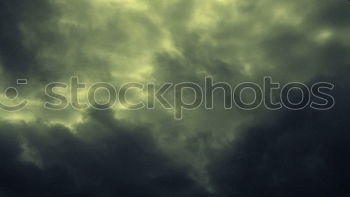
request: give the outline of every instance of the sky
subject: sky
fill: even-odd
[[[0,197],[110,197],[114,196],[123,197],[180,197],[269,197],[294,196],[341,197],[350,195],[350,127],[348,115],[350,108],[350,78],[350,2],[345,0],[299,0],[287,1],[265,0],[33,0],[0,0],[0,90],[5,92],[6,88],[15,86],[19,94],[18,98],[10,101],[3,93],[0,97],[0,103],[12,105],[26,98],[29,104],[22,111],[10,112],[0,109]],[[79,77],[79,82],[89,85],[99,82],[106,82],[118,88],[127,82],[142,83],[153,83],[157,88],[166,83],[192,82],[203,86],[206,77],[233,85],[248,81],[262,85],[265,76],[271,76],[273,80],[282,84],[298,82],[310,85],[320,81],[335,84],[331,94],[336,102],[332,109],[319,111],[308,108],[294,111],[285,109],[271,111],[262,107],[252,110],[224,109],[224,95],[218,92],[214,98],[214,109],[184,110],[182,120],[174,120],[174,109],[166,109],[159,104],[153,109],[132,110],[127,107],[117,104],[105,110],[98,110],[92,107],[77,110],[71,106],[61,110],[49,110],[42,105],[53,100],[43,91],[50,82],[70,83],[73,76]],[[132,91],[129,97],[137,101],[147,98],[146,92]],[[80,89],[78,99],[82,102],[86,102],[87,89]],[[28,85],[16,85],[16,79],[28,79]],[[69,89],[60,92],[68,99],[72,98]],[[99,99],[104,102],[108,96],[100,92]],[[188,91],[184,96],[192,98]]]

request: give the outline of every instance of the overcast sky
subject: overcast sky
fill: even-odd
[[[349,123],[350,97],[349,91],[350,85],[350,2],[345,0],[294,0],[290,1],[268,0],[41,0],[0,0],[0,91],[15,85],[19,93],[18,100],[10,101],[2,95],[0,102],[12,104],[24,99],[30,103],[25,109],[17,112],[0,111],[0,197],[55,197],[126,197],[130,196],[163,197],[202,197],[207,196],[230,197],[279,197],[284,196],[333,197],[350,196],[350,127]],[[270,76],[281,84],[297,81],[309,85],[321,81],[333,83],[335,87],[331,94],[337,103],[332,110],[319,111],[308,108],[297,111],[285,110],[270,111],[263,108],[247,111],[238,108],[224,109],[224,96],[218,92],[214,99],[215,109],[206,110],[202,107],[184,112],[182,120],[175,120],[173,110],[164,108],[157,104],[155,109],[130,110],[117,104],[108,110],[100,111],[92,108],[77,110],[71,107],[58,111],[45,109],[42,104],[51,100],[42,92],[48,83],[56,81],[69,84],[71,76],[78,76],[80,81],[89,85],[95,82],[108,82],[119,88],[124,82],[154,83],[158,87],[167,82],[178,83],[186,81],[203,85],[205,77],[211,76],[216,82],[223,81],[233,85],[248,81],[262,84],[264,76]],[[130,97],[136,101],[146,97],[142,92],[133,92]],[[86,102],[87,89],[81,89],[78,96],[81,102]],[[27,79],[29,84],[16,86],[16,79]],[[61,94],[71,98],[68,89]],[[101,94],[99,99],[106,100],[106,95]]]

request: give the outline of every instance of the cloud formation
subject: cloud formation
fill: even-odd
[[[18,78],[28,78],[29,86],[19,87],[20,97],[27,99],[33,104],[22,111],[14,113],[0,112],[0,196],[274,196],[349,196],[349,145],[347,113],[349,109],[349,85],[350,45],[349,2],[344,0],[297,0],[293,1],[261,0],[254,1],[234,0],[171,0],[167,1],[129,0],[44,0],[1,0],[0,8],[0,89],[12,86]],[[297,81],[309,84],[320,81],[335,83],[335,108],[329,111],[315,111],[309,110],[271,112],[260,108],[254,111],[228,110],[223,109],[224,95],[218,92],[214,98],[215,109],[207,110],[200,108],[194,111],[185,111],[183,121],[173,121],[173,111],[164,109],[158,106],[153,110],[132,111],[118,106],[109,111],[75,110],[70,107],[61,111],[51,111],[42,108],[42,104],[49,99],[42,92],[47,83],[54,81],[68,82],[72,76],[79,76],[82,81],[88,84],[101,81],[108,82],[118,87],[125,82],[152,82],[161,87],[162,83],[190,81],[202,85],[206,76],[213,77],[215,81],[224,81],[234,85],[247,80],[261,84],[267,75],[282,83]],[[85,100],[80,94],[78,99]],[[142,96],[134,94],[136,99]]]

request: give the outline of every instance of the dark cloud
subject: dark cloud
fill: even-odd
[[[186,167],[178,165],[164,155],[153,142],[151,138],[143,128],[126,129],[113,119],[112,113],[92,111],[87,119],[87,123],[81,124],[77,129],[77,135],[73,134],[70,130],[62,126],[46,126],[42,124],[11,124],[1,123],[0,135],[0,155],[1,159],[0,180],[0,192],[5,196],[119,196],[207,196],[206,192],[191,178]],[[28,149],[37,155],[37,162],[20,159],[29,151],[23,149]]]
[[[348,91],[350,84],[348,77],[349,73],[346,69],[349,65],[349,58],[345,55],[349,53],[349,48],[335,39],[320,47],[312,54],[311,58],[319,57],[319,72],[317,77],[308,84],[323,81],[334,83],[335,88],[332,94],[336,101],[335,109],[324,111],[318,111],[307,109],[296,111],[265,112],[263,118],[255,124],[249,123],[249,126],[242,127],[231,144],[221,154],[212,157],[213,161],[209,168],[212,182],[216,190],[223,196],[267,196],[271,197],[278,196],[350,196],[350,160],[348,156],[350,152],[349,140],[350,140],[348,113],[350,109],[349,101],[350,95]],[[283,34],[285,41],[278,41],[270,47],[278,53],[273,47],[292,46],[305,48],[309,47],[302,36],[292,37],[288,34]],[[285,60],[294,57],[293,53],[286,53],[274,59]],[[282,68],[289,70],[294,64],[287,64]],[[291,59],[290,62],[296,62]],[[308,62],[303,60],[300,62]]]
[[[222,150],[221,154],[212,155],[212,161],[208,169],[215,189],[221,196],[245,196],[256,197],[266,196],[270,197],[279,196],[350,196],[350,160],[348,156],[350,152],[349,142],[350,138],[348,115],[350,108],[349,102],[350,96],[348,91],[350,84],[348,79],[350,62],[348,56],[350,50],[346,42],[342,42],[343,38],[339,29],[332,29],[334,37],[322,44],[313,41],[311,37],[302,28],[298,29],[287,27],[286,29],[282,27],[266,38],[263,44],[268,60],[280,66],[274,68],[270,74],[276,78],[283,81],[287,79],[300,79],[313,76],[313,80],[308,80],[310,84],[321,81],[326,81],[334,84],[335,88],[332,94],[336,101],[335,109],[324,111],[318,111],[307,109],[296,111],[265,112],[260,121],[251,122],[241,128],[232,143]],[[313,12],[307,21],[312,20],[314,29],[323,28],[325,24],[342,29],[348,27],[345,19],[349,12],[348,2],[326,2]]]
[[[326,1],[324,0],[319,2],[319,6],[310,16],[310,18],[314,24],[328,26],[336,28],[343,29],[349,28],[350,23],[348,19],[350,18],[349,8],[350,6],[349,1],[343,0],[339,0],[332,2]]]
[[[308,110],[275,114],[271,113],[268,119],[261,123],[242,130],[233,142],[231,147],[223,153],[219,159],[213,162],[211,170],[213,182],[217,189],[222,195],[231,196],[343,196],[349,195],[350,175],[349,164],[350,147],[348,142],[350,138],[349,130],[350,126],[346,115],[350,109],[348,102],[349,96],[347,89],[350,84],[338,82],[336,93],[337,107],[330,111],[316,111]]]
[[[0,1],[0,58],[4,73],[7,74],[2,76],[8,78],[35,78],[41,80],[48,80],[50,77],[57,76],[59,69],[52,67],[48,68],[49,65],[44,65],[36,59],[39,52],[39,48],[45,45],[57,43],[57,38],[54,32],[54,26],[51,25],[55,16],[57,13],[48,1],[36,0],[34,2],[30,2],[21,0],[15,0],[13,1]],[[35,39],[33,44],[33,40],[30,39]]]

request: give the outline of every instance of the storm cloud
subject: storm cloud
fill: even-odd
[[[350,80],[348,79],[350,62],[350,3],[344,0],[299,0],[291,1],[263,0],[252,1],[236,0],[151,0],[103,0],[99,1],[81,0],[37,0],[33,1],[17,0],[1,0],[0,5],[0,89],[15,86],[19,91],[19,99],[27,99],[30,104],[26,109],[13,113],[0,110],[0,196],[194,196],[257,196],[350,196],[349,143],[350,138],[348,121]],[[168,82],[195,82],[203,87],[205,77],[212,77],[216,82],[223,81],[233,85],[249,81],[262,85],[264,76],[271,76],[277,82],[284,84],[296,81],[310,85],[322,81],[332,83],[335,87],[331,94],[335,100],[335,108],[320,112],[309,108],[297,111],[280,110],[269,111],[261,107],[255,110],[224,109],[224,94],[217,91],[214,97],[214,109],[208,110],[201,108],[191,111],[184,111],[183,120],[173,120],[173,109],[167,110],[158,105],[152,110],[132,110],[119,106],[104,111],[92,110],[75,110],[70,106],[62,111],[53,111],[43,108],[43,103],[50,100],[42,92],[47,83],[57,81],[68,83],[72,76],[78,76],[81,81],[89,85],[95,82],[107,82],[118,87],[125,82],[154,83],[157,88]],[[16,79],[28,79],[28,85],[16,87]],[[18,102],[2,96],[0,102],[12,104]],[[83,89],[77,98],[82,102],[87,101],[83,95],[88,91]],[[137,101],[148,95],[142,94],[130,94]],[[69,91],[61,93],[70,99]],[[277,101],[280,92],[273,94]]]

